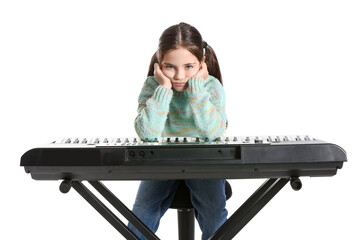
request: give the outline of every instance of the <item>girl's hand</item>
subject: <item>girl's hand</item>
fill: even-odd
[[[207,65],[204,60],[203,62],[202,60],[201,66],[200,64],[200,68],[198,72],[195,76],[196,77],[200,77],[204,79],[204,80],[207,79],[207,78],[209,74],[207,69]]]
[[[164,75],[160,67],[159,63],[155,63],[154,66],[154,75],[155,77],[163,87],[170,89],[172,88],[172,84],[169,78]]]

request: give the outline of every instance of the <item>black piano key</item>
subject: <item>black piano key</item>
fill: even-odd
[[[256,136],[254,140],[255,143],[263,143],[263,141],[261,138],[260,140],[258,136]]]

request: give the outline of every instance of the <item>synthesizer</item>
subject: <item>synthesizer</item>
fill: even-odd
[[[218,138],[212,141],[205,139],[186,137],[160,138],[150,142],[135,138],[63,138],[37,148],[29,150],[22,156],[20,165],[24,167],[26,172],[31,174],[32,178],[38,180],[56,180],[60,179],[81,180],[141,180],[164,179],[225,179],[264,178],[297,177],[302,176],[334,176],[346,160],[346,153],[340,146],[305,135],[297,136],[232,136]]]
[[[187,137],[169,138],[160,138],[150,142],[135,138],[64,138],[25,152],[22,156],[20,165],[36,180],[63,180],[59,188],[61,192],[67,193],[72,187],[122,235],[127,239],[134,240],[140,239],[88,188],[81,181],[87,181],[93,186],[95,191],[102,195],[110,204],[148,239],[155,240],[160,239],[153,233],[100,181],[105,180],[141,180],[188,179],[237,179],[268,178],[233,214],[209,239],[214,240],[231,240],[289,181],[291,187],[295,190],[301,190],[302,184],[299,177],[334,176],[347,160],[346,152],[340,146],[308,136],[266,136],[224,137],[213,140]]]

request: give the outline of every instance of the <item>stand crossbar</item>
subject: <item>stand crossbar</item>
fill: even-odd
[[[77,181],[72,181],[71,185],[83,198],[105,218],[117,231],[127,239],[132,240],[140,240],[119,218],[105,205],[82,183]],[[101,183],[97,181],[89,181],[90,184],[111,204],[133,225],[146,237],[150,240],[158,240],[160,239],[138,219],[118,198],[109,190]]]
[[[209,240],[231,240],[271,199],[291,180],[288,178],[276,178],[272,179],[269,179],[262,184],[239,208],[214,234]],[[132,240],[137,240],[139,239],[119,218],[96,197],[85,185],[78,181],[74,181],[70,182],[65,180],[61,185],[62,192],[67,192],[72,187],[92,206],[121,234],[127,239]],[[149,240],[159,240],[159,238],[149,229],[108,189],[104,185],[98,181],[89,181],[90,184],[117,210],[139,231]],[[66,187],[71,183],[70,187]]]
[[[269,179],[252,194],[242,205],[214,234],[210,239],[213,240],[230,240],[261,210],[279,191],[288,183],[290,179],[286,178],[279,178],[277,179]]]

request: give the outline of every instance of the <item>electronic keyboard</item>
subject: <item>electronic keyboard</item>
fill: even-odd
[[[143,141],[137,138],[64,138],[30,150],[23,154],[20,165],[36,180],[63,180],[60,186],[60,192],[67,193],[72,187],[90,204],[121,234],[127,239],[135,240],[139,239],[113,212],[84,185],[82,181],[88,181],[94,188],[101,195],[148,239],[155,240],[160,239],[153,233],[107,188],[99,181],[104,180],[153,180],[176,179],[223,179],[268,178],[209,239],[214,240],[230,240],[285,186],[289,181],[293,190],[300,190],[302,186],[299,176],[334,176],[347,160],[346,152],[340,146],[310,137],[306,136],[261,136],[227,137],[218,138],[214,140],[184,137],[168,138],[160,138],[153,141]]]
[[[181,137],[177,138],[159,138],[151,142],[142,140],[138,138],[66,138],[54,141],[38,148],[31,149],[22,156],[21,165],[34,179],[43,180],[69,179],[74,180],[132,180],[169,179],[230,179],[317,176],[333,176],[346,160],[346,153],[340,146],[307,136],[252,136],[238,137],[223,137],[210,141],[206,139]]]

